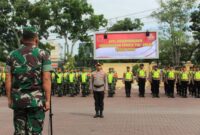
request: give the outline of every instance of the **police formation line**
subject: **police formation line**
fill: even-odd
[[[173,66],[167,67],[163,69],[160,69],[156,66],[153,67],[148,76],[143,64],[141,64],[139,69],[137,70],[136,77],[135,77],[139,87],[139,97],[145,97],[145,85],[147,80],[150,82],[151,86],[151,93],[153,98],[159,98],[159,90],[161,81],[165,82],[164,83],[164,88],[166,96],[170,98],[174,98],[174,89],[176,85],[177,95],[178,95],[184,98],[187,98],[188,94],[188,90],[189,90],[189,94],[193,97],[199,98],[200,96],[200,68],[196,66],[190,68],[188,72],[185,66],[181,67],[178,67],[174,68]],[[131,83],[133,83],[134,79],[133,74],[130,70],[130,67],[127,67],[127,72],[123,74],[125,79],[124,79],[126,94],[127,97],[130,97],[131,89]]]
[[[91,91],[90,87],[91,83],[91,77],[92,73],[91,70],[87,70],[83,68],[82,71],[76,70],[65,70],[63,73],[62,71],[59,67],[56,72],[52,72],[52,95],[56,95],[56,94],[60,97],[68,95],[72,97],[73,97],[81,93],[83,97],[90,95]],[[111,67],[109,70],[109,73],[107,74],[108,80],[108,87],[109,89],[108,96],[111,97],[115,94],[116,85],[117,79],[117,75]]]
[[[175,92],[174,90],[176,86],[176,94],[180,96],[185,98],[188,96],[188,92],[193,97],[200,98],[200,68],[196,66],[192,67],[187,71],[185,66],[179,67],[174,68],[173,66],[167,67],[163,69],[160,69],[155,65],[148,75],[147,72],[144,68],[144,64],[141,64],[135,75],[135,77],[130,67],[127,67],[127,71],[123,75],[123,81],[125,88],[126,97],[131,97],[131,89],[132,83],[136,80],[138,84],[139,88],[139,97],[145,97],[145,86],[147,81],[149,81],[151,85],[151,91],[152,97],[159,98],[159,92],[160,84],[163,80],[165,94],[170,98],[175,98]],[[66,70],[62,71],[59,67],[56,72],[52,72],[52,94],[53,96],[57,94],[60,97],[68,95],[73,97],[81,93],[83,97],[90,95],[91,91],[90,87],[92,70],[87,70],[83,68],[82,71],[78,70]],[[117,72],[113,68],[109,68],[107,75],[107,81],[108,97],[113,97],[115,93],[116,89],[116,85],[118,80]],[[0,95],[6,95],[5,88],[5,82],[6,76],[4,72],[0,72]]]
[[[135,77],[130,67],[127,67],[127,71],[123,75],[123,81],[125,88],[126,97],[131,97],[131,89],[132,83],[136,80],[138,84],[139,88],[139,97],[145,97],[145,86],[147,81],[149,81],[151,85],[151,91],[152,97],[159,97],[159,92],[160,84],[163,80],[164,84],[164,88],[166,96],[173,98],[175,94],[174,90],[176,85],[177,95],[184,97],[184,98],[188,96],[188,89],[189,91],[189,95],[198,98],[200,97],[200,72],[199,67],[192,67],[188,72],[185,66],[181,67],[177,67],[175,68],[171,66],[163,69],[160,69],[155,65],[148,75],[147,72],[144,68],[144,64],[141,64],[135,75]],[[82,71],[76,70],[66,70],[63,72],[59,68],[56,73],[52,73],[52,95],[58,94],[58,96],[61,96],[69,94],[71,96],[76,96],[81,92],[83,97],[88,96],[91,92],[90,93],[91,74],[92,74],[91,70],[87,70],[83,69]],[[107,75],[107,81],[108,97],[113,97],[115,93],[116,89],[116,85],[118,80],[117,72],[113,68],[109,68]]]

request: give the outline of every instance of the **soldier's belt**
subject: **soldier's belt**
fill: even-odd
[[[168,80],[175,80],[175,78],[168,78]]]
[[[95,88],[100,88],[104,86],[104,84],[100,85],[94,85]]]

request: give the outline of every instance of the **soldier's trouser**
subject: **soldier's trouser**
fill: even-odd
[[[87,94],[87,90],[86,85],[87,84],[83,83],[81,84],[82,94],[84,96],[88,95]]]
[[[173,96],[174,94],[174,90],[175,80],[168,80],[168,93],[169,95],[167,96]]]
[[[63,96],[63,89],[62,84],[57,84],[58,95],[59,97]]]
[[[6,95],[5,82],[3,82],[2,85],[2,95],[6,96],[4,95]]]
[[[76,94],[79,94],[80,92],[80,83],[76,83]]]
[[[66,81],[64,84],[63,95],[67,95],[68,93],[68,85]]]
[[[176,83],[176,86],[177,94],[180,95],[180,83]]]
[[[169,91],[168,84],[165,82],[164,81],[164,86],[165,94],[169,95]]]
[[[190,88],[191,86],[190,91],[191,89],[190,93],[191,95],[196,97],[197,95],[195,94],[198,94],[195,87],[195,83],[194,85],[191,81],[190,86],[191,84]]]
[[[154,96],[158,96],[159,94],[159,88],[160,80],[152,80],[153,85],[152,83],[153,87],[153,94]]]
[[[114,85],[116,84],[112,83],[108,83],[108,92],[109,96],[113,96],[114,92],[114,88],[115,86]]]
[[[52,88],[51,93],[53,95],[55,95],[55,89],[56,85],[53,81],[52,83],[52,87],[51,90]]]
[[[126,96],[130,96],[131,94],[131,83],[132,85],[131,81],[125,81],[125,88]]]
[[[93,94],[94,94],[95,106],[95,110],[96,112],[101,111],[105,110],[104,109],[104,91],[94,91]]]
[[[90,93],[90,84],[88,83],[86,83],[86,95],[89,95]]]
[[[200,81],[195,81],[194,83],[195,87],[196,97],[200,97]]]
[[[75,88],[73,87],[75,87],[73,83],[70,83],[69,86],[69,94],[72,96],[76,95],[75,94]]]
[[[15,130],[14,135],[42,135],[43,126],[43,122],[45,117],[45,113],[43,109],[41,108],[25,108],[27,109],[22,109],[14,110],[14,124]]]
[[[188,85],[188,81],[181,81],[181,96],[185,96],[183,97],[187,96],[187,91]]]
[[[145,92],[145,79],[143,78],[139,78],[138,82],[139,86],[139,95],[144,96]]]

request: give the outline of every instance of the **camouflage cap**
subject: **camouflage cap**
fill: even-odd
[[[23,32],[28,31],[26,32],[30,32],[36,34],[37,33],[37,29],[35,27],[31,26],[26,26],[28,27],[23,27]]]

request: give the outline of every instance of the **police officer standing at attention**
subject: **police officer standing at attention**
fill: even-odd
[[[146,78],[147,74],[146,76],[146,71],[144,69],[144,64],[140,64],[140,68],[138,70],[137,75],[137,79],[139,87],[139,97],[145,97],[145,88]]]
[[[96,71],[93,72],[91,78],[92,76],[91,80],[94,97],[95,103],[95,107],[96,115],[95,113],[94,118],[100,117],[101,118],[105,117],[103,116],[104,104],[104,92],[107,88],[106,73],[103,71],[100,63],[97,63],[96,66]]]
[[[124,73],[123,78],[123,82],[125,85],[125,87],[126,97],[130,97],[131,95],[131,86],[133,82],[133,74],[130,70],[130,67],[127,67],[127,71],[128,72]]]
[[[181,83],[180,81],[181,87],[181,95],[183,98],[187,98],[187,93],[188,87],[190,83],[190,75],[185,66],[182,67],[182,72],[180,74],[180,79]]]
[[[200,98],[200,68],[198,67],[196,67],[196,71],[195,71],[193,79],[194,81],[195,91],[194,89],[195,95],[196,98]]]
[[[52,70],[50,58],[48,53],[41,49],[37,48],[39,41],[38,36],[34,27],[26,27],[23,31],[23,37],[22,41],[23,45],[20,46],[19,49],[12,51],[9,55],[7,59],[6,68],[6,88],[8,100],[8,106],[14,110],[14,124],[15,130],[14,135],[42,135],[43,123],[45,116],[45,111],[50,110],[51,81],[51,75],[50,71]]]
[[[156,65],[155,67],[154,65],[154,71],[153,69],[150,75],[150,78],[152,79],[150,79],[152,83],[152,88],[153,86],[152,91],[153,89],[153,93],[152,97],[154,98],[156,98],[154,97],[159,98],[159,89],[161,77],[161,72]]]
[[[173,98],[174,98],[174,89],[176,78],[176,76],[174,68],[171,66],[168,71],[166,75],[166,82],[168,86],[168,91],[167,96]]]
[[[88,86],[87,88],[87,83],[89,80],[88,74],[85,69],[84,67],[82,70],[81,76],[80,74],[80,78],[82,93],[82,97],[86,97],[89,90]]]
[[[114,76],[113,69],[111,68],[109,68],[109,72],[107,74],[108,90],[108,97],[113,97],[115,88]]]
[[[63,73],[61,68],[58,68],[57,77],[57,87],[58,97],[62,97],[63,95]]]

